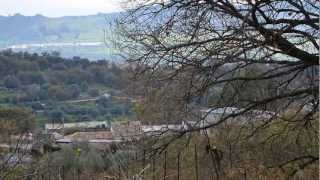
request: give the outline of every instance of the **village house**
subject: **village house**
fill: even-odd
[[[96,131],[94,132],[76,132],[72,134],[64,136],[64,139],[69,139],[73,141],[89,141],[87,142],[94,140],[112,140],[113,138],[113,136],[111,132],[109,131]]]

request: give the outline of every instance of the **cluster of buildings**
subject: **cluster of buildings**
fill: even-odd
[[[67,146],[74,143],[84,142],[92,144],[97,148],[103,150],[108,148],[112,150],[115,145],[121,145],[122,143],[133,142],[144,136],[160,136],[172,132],[182,132],[187,131],[193,128],[197,128],[201,129],[200,134],[203,130],[208,135],[213,135],[216,133],[215,128],[206,128],[222,122],[234,125],[244,125],[252,123],[268,121],[272,118],[276,118],[278,117],[276,113],[267,111],[251,110],[242,109],[230,107],[225,107],[221,108],[210,108],[200,110],[199,117],[192,120],[185,120],[175,124],[169,124],[147,125],[139,121],[117,121],[113,122],[105,121],[95,121],[71,123],[57,123],[45,124],[45,132],[34,135],[32,133],[28,133],[22,136],[12,137],[20,142],[19,146],[2,143],[0,143],[0,149],[18,149],[30,152],[35,155],[42,154],[47,151],[56,151],[62,148],[60,146]],[[30,159],[30,156],[25,156],[26,161]],[[13,157],[13,163],[16,161]]]
[[[78,142],[101,143],[107,144],[110,143],[116,143],[124,141],[130,141],[138,139],[142,136],[160,135],[166,132],[174,131],[175,132],[184,131],[193,128],[201,128],[207,127],[220,121],[226,119],[229,123],[242,125],[249,122],[254,122],[258,120],[267,120],[276,116],[276,113],[267,111],[251,110],[242,109],[231,107],[225,107],[221,108],[207,109],[200,110],[200,115],[198,119],[194,120],[182,121],[177,124],[144,125],[139,121],[118,121],[114,122],[104,121],[95,121],[72,123],[57,123],[45,124],[45,132],[51,135],[56,143],[69,143]],[[205,131],[210,134],[211,133],[210,129]]]
[[[106,144],[113,143],[117,143],[125,141],[132,141],[140,138],[146,135],[154,135],[158,133],[173,129],[177,130],[182,129],[182,125],[144,125],[139,121],[118,121],[114,122],[102,121],[87,121],[89,122],[69,123],[58,123],[45,124],[45,133],[52,136],[51,137],[56,141],[54,142],[59,144],[66,143],[81,142],[96,143],[102,143]]]

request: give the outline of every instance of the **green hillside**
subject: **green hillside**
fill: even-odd
[[[68,122],[72,122],[94,120],[113,120],[119,118],[129,117],[132,113],[132,103],[124,90],[128,83],[126,70],[114,63],[107,61],[90,61],[82,58],[68,59],[60,57],[58,54],[44,54],[44,55],[25,53],[15,53],[8,50],[6,51],[0,51],[0,108],[17,107],[22,107],[31,109],[36,115],[38,126],[57,120]]]

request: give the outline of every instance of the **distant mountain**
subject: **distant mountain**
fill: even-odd
[[[86,16],[71,16],[56,18],[49,18],[41,15],[31,16],[24,16],[20,14],[17,14],[13,16],[0,16],[0,44],[21,44],[25,43],[64,42],[84,42],[103,41],[103,30],[108,28],[110,22],[114,21],[119,14],[117,13],[113,13],[111,14],[101,14]]]
[[[17,51],[32,51],[36,52],[45,51],[61,51],[62,56],[87,56],[87,58],[101,58],[105,57],[105,53],[106,47],[104,47],[104,35],[110,36],[110,24],[121,14],[117,13],[103,14],[101,13],[96,15],[82,16],[69,16],[57,18],[49,18],[41,15],[31,16],[25,16],[18,14],[11,16],[0,16],[0,48],[12,48]],[[90,45],[89,50],[85,48],[85,45]],[[74,42],[75,46],[70,45]],[[92,46],[94,44],[97,46]]]

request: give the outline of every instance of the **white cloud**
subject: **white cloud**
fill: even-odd
[[[24,15],[31,15],[40,14],[51,17],[55,17],[73,15],[84,15],[95,14],[100,12],[105,13],[121,11],[120,2],[122,0],[0,0],[0,15],[12,15],[16,13],[20,13]]]

